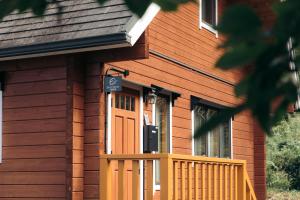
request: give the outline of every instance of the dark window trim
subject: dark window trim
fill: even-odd
[[[229,107],[222,105],[206,100],[198,97],[192,96],[191,97],[191,108],[189,109],[193,110],[196,105],[204,105],[213,109],[221,110]]]

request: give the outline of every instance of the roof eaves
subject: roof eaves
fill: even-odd
[[[129,43],[130,41],[131,46],[135,46],[134,45],[152,21],[160,10],[160,6],[155,3],[151,3],[149,7],[147,9],[144,14],[141,18],[139,18],[135,15],[134,14],[126,25],[126,31],[130,40]]]
[[[4,48],[0,49],[0,61],[24,58],[43,56],[52,55],[56,55],[70,53],[86,52],[89,51],[107,49],[125,47],[131,46],[130,41],[130,37],[126,33],[122,32],[122,33],[111,34],[107,35],[91,37],[70,40],[60,41],[48,43],[44,43],[31,45],[27,46],[23,46],[8,48]]]

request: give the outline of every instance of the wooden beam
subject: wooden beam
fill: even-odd
[[[94,62],[113,62],[130,60],[145,59],[149,58],[149,49],[148,34],[148,30],[146,30],[134,46],[130,47],[117,48],[113,49],[105,50],[98,51],[91,54],[87,54],[88,56],[88,60]]]

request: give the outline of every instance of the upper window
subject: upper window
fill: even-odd
[[[220,157],[227,158],[231,157],[231,135],[230,130],[231,122],[227,122],[220,125],[215,129],[211,131],[197,139],[193,139],[193,151],[194,155],[206,156],[213,157]],[[219,111],[219,110],[212,107],[201,104],[194,106],[192,114],[193,114],[193,131],[197,130],[202,124]]]
[[[213,28],[217,25],[218,11],[218,0],[200,0],[200,28],[205,28],[215,33],[217,33],[215,29]]]

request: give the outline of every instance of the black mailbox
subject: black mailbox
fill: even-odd
[[[144,125],[144,145],[143,143],[144,149],[144,153],[150,153],[154,151],[158,151],[158,130],[156,126],[152,125]]]

